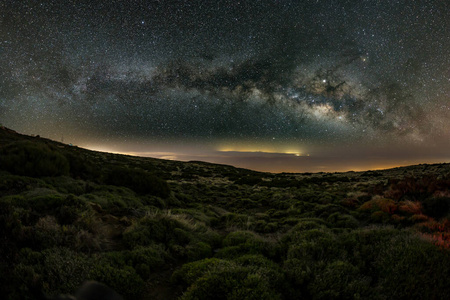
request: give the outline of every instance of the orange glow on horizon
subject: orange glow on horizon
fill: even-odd
[[[227,145],[221,145],[216,148],[217,151],[222,152],[228,152],[249,153],[253,153],[276,154],[288,154],[298,156],[309,156],[309,154],[302,154],[305,152],[296,147],[285,145],[269,145],[254,143],[256,144],[252,144],[238,145],[241,143],[231,143]]]
[[[81,147],[95,151],[139,157],[148,157],[167,160],[182,161],[201,161],[218,164],[228,165],[263,172],[279,173],[286,172],[290,173],[319,172],[361,172],[369,170],[382,170],[421,164],[443,163],[450,160],[428,159],[416,159],[395,161],[395,159],[383,158],[375,159],[360,157],[347,157],[345,158],[311,155],[293,147],[260,147],[252,146],[242,147],[224,146],[220,147],[215,150],[201,148],[196,151],[182,151],[178,152],[173,149],[154,149],[157,151],[120,151],[120,147],[113,145],[108,146],[91,144],[81,146]]]

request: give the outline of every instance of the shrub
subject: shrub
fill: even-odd
[[[198,242],[187,246],[187,256],[190,261],[194,261],[210,257],[212,256],[212,249],[210,245],[204,242]]]
[[[392,237],[379,249],[374,262],[375,270],[375,274],[379,276],[378,284],[378,288],[387,299],[446,299],[450,293],[450,287],[448,284],[448,279],[450,275],[450,252],[447,250],[442,250],[437,247],[428,241],[410,234],[402,233]]]
[[[261,183],[262,180],[261,177],[255,176],[245,176],[247,177],[242,177],[234,182],[236,183],[234,184],[241,185],[248,185],[252,186]]]
[[[340,204],[345,207],[353,209],[357,207],[359,203],[359,200],[353,197],[348,197],[350,198],[344,198],[341,202]]]
[[[47,213],[57,211],[66,203],[66,198],[61,195],[57,194],[48,194],[46,195],[41,195],[33,197],[30,197],[24,201],[25,205],[24,206],[32,209],[40,213]]]
[[[0,177],[0,193],[3,195],[7,195],[18,194],[24,191],[29,190],[43,183],[41,180],[35,178],[6,174],[2,174]],[[1,164],[0,167],[1,169]]]
[[[349,213],[348,209],[347,209],[342,206],[334,204],[325,204],[327,205],[322,205],[318,207],[315,211],[316,216],[320,217],[325,219],[329,217],[330,215],[338,213],[339,214],[347,214]]]
[[[376,211],[372,213],[370,217],[371,221],[375,222],[376,223],[386,223],[390,220],[390,216],[388,213],[381,211]]]
[[[35,245],[40,245],[42,249],[49,248],[53,247],[60,246],[64,240],[64,238],[61,226],[57,223],[56,219],[52,216],[47,216],[40,218],[36,224],[33,229],[33,237],[35,240]]]
[[[335,214],[331,214],[327,219],[327,222],[333,225],[333,227],[344,228],[357,228],[359,224],[359,222],[352,216],[347,214],[333,213]]]
[[[35,177],[52,176],[68,175],[69,171],[69,163],[63,155],[53,148],[45,144],[24,141],[22,142],[16,142],[0,148],[0,166],[2,169],[17,175],[23,175]]]
[[[75,178],[89,179],[93,180],[97,179],[100,175],[100,170],[94,166],[94,164],[89,160],[81,156],[71,152],[66,152],[65,156],[69,163],[70,169],[70,175]]]
[[[424,211],[424,213],[427,215],[438,219],[447,216],[448,213],[449,215],[450,209],[450,197],[434,197],[426,199],[423,203]]]
[[[42,261],[39,268],[42,270],[43,285],[45,293],[52,294],[71,293],[87,279],[88,279],[93,264],[93,260],[83,253],[77,253],[66,248],[53,248],[42,251]]]
[[[338,237],[329,230],[323,229],[313,229],[301,232],[295,232],[291,234],[290,243],[287,245],[288,249],[287,257],[290,259],[295,258],[300,259],[320,261],[321,260],[330,260],[339,258],[344,254],[342,250],[338,245]],[[288,239],[283,241],[290,241]]]
[[[228,234],[223,241],[223,245],[226,246],[236,246],[241,244],[250,243],[256,242],[257,238],[255,234],[249,231],[236,231]]]
[[[221,259],[213,258],[208,258],[202,260],[190,263],[185,264],[178,270],[173,273],[172,277],[172,281],[175,283],[181,284],[185,287],[192,285],[195,281],[205,273],[216,268],[220,269],[234,265],[231,261]]]
[[[316,218],[303,218],[298,221],[298,222],[291,230],[291,232],[301,231],[320,228],[326,228],[325,224],[326,224],[322,219]]]
[[[312,295],[312,299],[354,299],[367,298],[370,294],[369,287],[370,289],[370,282],[369,278],[363,277],[359,272],[358,268],[347,262],[338,260],[330,263],[317,276],[316,275],[308,286],[309,294]]]
[[[145,216],[126,229],[123,235],[123,241],[130,249],[140,245],[141,246],[146,246],[154,244],[154,243],[163,244],[169,247],[174,246],[184,247],[189,244],[193,245],[195,243],[201,241],[212,244],[216,244],[218,238],[216,234],[199,225],[193,226],[181,215],[161,214],[157,213],[157,214]],[[186,251],[182,250],[180,254],[184,253]]]
[[[296,287],[297,293],[301,294],[308,292],[306,287],[308,283],[312,280],[316,266],[315,262],[311,260],[300,259],[296,258],[289,258],[284,261],[283,268],[285,272],[287,278],[292,284],[292,285]]]
[[[126,230],[123,234],[123,240],[129,248],[133,248],[137,246],[147,246],[153,244],[154,242],[161,243],[167,243],[172,237],[173,232],[172,230],[178,227],[176,223],[172,221],[168,220],[161,222],[159,218],[152,218],[148,216],[141,219]]]
[[[159,196],[164,198],[169,196],[170,192],[169,186],[165,180],[159,178],[154,175],[144,171],[140,169],[132,169],[121,167],[114,167],[107,175],[106,180],[105,180],[107,184],[119,186],[124,186],[129,188],[140,194],[149,194]]]
[[[430,218],[423,214],[415,214],[413,215],[409,218],[407,219],[413,223],[423,222],[428,220]]]
[[[15,207],[13,204],[14,200],[17,196],[7,200],[5,198],[1,199],[0,204],[0,234],[4,239],[0,245],[0,249],[2,249],[4,245],[15,242],[23,237],[24,233],[24,226],[22,218],[25,218],[29,211],[26,211],[22,208]]]
[[[282,299],[279,290],[282,290],[282,274],[263,258],[257,256],[255,257],[247,257],[238,262],[234,262],[216,259],[208,259],[183,265],[181,269],[175,272],[173,276],[173,280],[182,284],[187,288],[181,299]]]
[[[211,299],[224,300],[228,299],[228,295],[239,286],[245,279],[245,273],[242,268],[236,267],[228,271],[223,270],[205,274],[205,275],[197,279],[186,291],[180,299],[184,300],[205,299]]]
[[[96,264],[92,269],[89,275],[89,278],[103,283],[107,285],[116,291],[127,299],[139,299],[144,291],[145,287],[145,283],[142,279],[136,272],[134,268],[127,266],[121,268],[113,267],[109,265],[105,264]]]
[[[391,214],[395,213],[397,210],[397,205],[393,200],[384,198],[375,198],[371,200],[364,203],[360,206],[358,210],[361,211],[371,211],[369,212],[381,211],[386,213]]]
[[[114,251],[102,254],[98,261],[100,264],[109,266],[120,269],[128,267],[134,268],[137,274],[144,280],[148,278],[152,272],[162,267],[168,259],[169,257],[163,246],[154,244],[153,245],[144,247],[139,246],[132,250]]]
[[[277,231],[279,226],[277,222],[270,222],[266,224],[262,232],[269,233],[271,233]]]
[[[220,217],[219,223],[224,225],[222,226],[226,228],[228,229],[231,228],[247,229],[249,226],[249,216],[244,214],[226,213]]]
[[[321,230],[326,228],[326,223],[322,219],[314,218],[304,218],[298,220],[296,225],[289,230],[283,237],[282,235],[281,241],[285,247],[292,243],[296,243],[302,239],[302,235],[306,232],[315,229]]]
[[[156,269],[161,268],[169,257],[163,246],[154,244],[150,246],[144,247],[137,247],[130,252],[130,260],[140,276],[144,279],[148,277],[152,271]]]
[[[249,231],[237,231],[231,233],[227,235],[223,241],[223,248],[218,250],[216,254],[217,257],[226,258],[235,258],[243,255],[250,254],[263,254],[269,256],[274,256],[277,250],[275,246],[267,242],[263,239],[254,233]]]
[[[257,274],[248,274],[246,278],[236,287],[232,289],[231,295],[228,296],[227,299],[232,300],[238,300],[242,299],[251,300],[265,300],[263,299],[271,300],[275,300],[282,299],[282,295],[276,290],[267,284],[267,279],[263,278],[260,274],[256,273]]]
[[[57,221],[62,225],[68,225],[73,223],[77,220],[79,215],[81,212],[81,210],[75,207],[66,205],[62,205],[59,209],[56,214]]]
[[[52,186],[53,189],[60,193],[69,194],[80,195],[86,193],[86,187],[87,185],[85,181],[74,179],[70,177],[66,176],[61,176],[59,177],[48,177],[44,179],[44,180],[48,187],[48,185]]]
[[[263,255],[258,254],[256,255],[245,255],[234,259],[234,261],[244,266],[249,266],[261,268],[277,269],[279,268],[277,264],[269,259],[263,256]]]
[[[422,212],[422,206],[420,202],[416,201],[405,200],[407,201],[402,201],[399,206],[399,211],[406,214],[421,214]]]
[[[1,274],[8,274],[8,278],[4,278],[5,282],[0,281],[0,289],[2,293],[2,297],[5,299],[17,300],[22,299],[39,299],[40,293],[42,289],[42,280],[41,275],[37,273],[34,267],[23,263],[17,263],[13,269],[6,270]],[[8,280],[9,282],[5,281]]]

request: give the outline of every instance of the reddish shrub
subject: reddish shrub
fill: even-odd
[[[393,200],[384,198],[376,198],[362,204],[359,208],[360,211],[377,211],[381,210],[381,211],[386,213],[391,214],[395,213],[397,210],[397,205]]]
[[[422,214],[422,206],[420,202],[416,201],[405,200],[407,201],[402,201],[399,206],[399,210],[402,212],[409,214]]]
[[[426,215],[420,214],[415,214],[409,218],[412,222],[423,222],[428,220],[429,219]]]
[[[395,200],[401,200],[405,199],[418,201],[422,201],[436,193],[447,190],[450,183],[450,178],[438,178],[433,175],[427,175],[419,178],[413,177],[406,177],[400,180],[396,179],[392,179],[388,182],[390,183],[389,190],[384,193],[385,197],[394,199]]]
[[[450,249],[450,233],[448,232],[436,232],[432,234],[424,233],[423,232],[422,236],[437,246],[438,246],[445,249]]]
[[[359,203],[359,201],[357,199],[353,198],[346,198],[341,201],[341,205],[342,205],[349,208],[356,208]]]

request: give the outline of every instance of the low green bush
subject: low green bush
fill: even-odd
[[[249,256],[234,262],[220,259],[207,259],[183,265],[181,269],[177,271],[173,275],[173,281],[180,283],[187,289],[180,299],[282,299],[281,291],[283,290],[283,276],[275,266],[261,256]]]
[[[317,218],[302,218],[300,219],[299,219],[297,224],[293,227],[292,226],[291,232],[299,232],[307,230],[314,229],[326,228],[326,223],[323,219]]]
[[[101,170],[94,165],[90,160],[76,153],[67,151],[65,154],[65,156],[68,161],[70,168],[70,174],[73,178],[77,178],[93,180],[97,180],[101,174]]]
[[[415,235],[409,233],[399,232],[399,234],[392,236],[379,250],[374,261],[374,271],[378,278],[377,287],[386,298],[391,299],[397,299],[401,298],[410,299],[446,299],[450,293],[450,286],[447,279],[450,278],[450,252],[444,249],[440,249],[431,243]]]
[[[37,186],[44,185],[44,182],[40,179],[29,177],[24,176],[12,175],[8,173],[2,171],[0,177],[0,195],[11,195],[18,194],[22,192],[30,190],[37,187]]]
[[[174,272],[172,276],[172,282],[177,284],[181,284],[185,288],[193,284],[197,279],[210,270],[217,268],[221,269],[233,265],[231,261],[215,258],[207,258],[205,259],[185,264],[179,269]]]
[[[174,251],[174,254],[183,256],[188,255],[189,249],[183,249],[187,247],[189,248],[196,247],[196,243],[203,242],[208,244],[208,248],[215,247],[220,243],[220,236],[216,233],[199,224],[192,226],[191,221],[185,215],[177,215],[158,213],[145,216],[127,228],[123,234],[123,241],[128,248],[132,249],[137,246],[148,246],[155,243],[162,244]]]
[[[34,227],[30,228],[30,238],[33,245],[35,249],[43,249],[61,246],[65,240],[64,234],[61,226],[53,216],[48,216],[40,218]]]
[[[125,251],[128,262],[136,271],[139,276],[144,280],[145,280],[153,273],[157,270],[161,269],[170,258],[169,254],[167,252],[162,245],[155,245],[157,244],[145,247],[137,247],[129,252]]]
[[[347,214],[350,212],[346,208],[340,205],[334,204],[325,204],[327,205],[322,205],[318,206],[315,210],[315,213],[317,217],[326,219],[327,218],[331,215],[336,213],[343,214]]]
[[[244,214],[230,213],[226,213],[220,217],[219,222],[220,227],[223,227],[227,229],[232,228],[247,229],[248,227],[249,216]]]
[[[295,287],[296,293],[301,295],[307,293],[307,285],[313,278],[317,267],[315,261],[301,258],[297,258],[289,258],[284,261],[283,267],[286,277],[290,281],[291,285]]]
[[[87,184],[85,181],[81,180],[74,179],[70,177],[66,176],[61,176],[57,177],[47,177],[43,179],[46,184],[50,186],[58,192],[64,194],[73,194],[78,196],[86,193]]]
[[[281,293],[275,289],[266,284],[269,283],[258,274],[248,274],[246,278],[235,287],[233,289],[230,295],[225,299],[234,300],[244,299],[247,300],[265,300],[263,299],[272,300],[284,299]]]
[[[223,241],[223,246],[235,246],[243,244],[249,244],[251,243],[258,244],[259,240],[256,234],[250,231],[236,231],[228,234]]]
[[[360,225],[359,224],[358,220],[352,216],[347,214],[341,214],[337,212],[328,216],[327,221],[332,227],[343,228],[356,228]]]
[[[26,199],[26,206],[40,213],[47,213],[56,211],[65,204],[68,202],[66,202],[66,198],[62,195],[56,194],[52,194],[54,195],[48,194],[50,195],[46,195],[33,197]]]
[[[312,229],[300,232],[290,233],[290,239],[283,239],[284,244],[287,245],[288,250],[287,255],[288,258],[293,258],[317,261],[326,260],[331,260],[339,258],[343,255],[345,255],[340,248],[338,243],[339,241],[338,236],[333,233],[329,230],[323,229]]]
[[[186,248],[187,248],[187,256],[189,261],[194,261],[202,259],[211,257],[212,255],[212,249],[210,245],[204,242],[199,242],[188,245]]]
[[[39,265],[35,267],[38,273],[40,273],[42,277],[44,293],[50,295],[73,293],[85,280],[89,279],[93,266],[94,260],[85,254],[73,251],[67,248],[54,247],[41,252]]]
[[[235,258],[243,255],[252,254],[262,254],[270,257],[276,255],[278,249],[277,249],[276,245],[270,243],[266,241],[255,233],[248,231],[236,231],[228,234],[223,241],[223,248],[217,250],[216,257],[225,258]]]
[[[145,280],[153,273],[157,270],[161,269],[170,258],[167,252],[162,245],[158,245],[154,244],[154,245],[143,247],[139,246],[132,250],[113,251],[102,254],[101,255],[98,260],[99,264],[109,266],[120,269],[129,268],[129,267],[133,268],[140,277]]]
[[[357,267],[345,261],[336,260],[330,263],[314,277],[308,285],[309,293],[313,299],[366,299],[373,293],[370,290],[370,278],[361,275]]]
[[[170,195],[170,190],[168,185],[166,181],[157,177],[156,176],[145,171],[140,169],[131,169],[123,167],[114,167],[109,172],[106,177],[105,181],[107,184],[119,186],[124,186],[129,188],[140,194],[149,194],[159,196],[165,198]]]
[[[120,294],[126,299],[140,299],[145,289],[145,283],[133,267],[127,266],[119,268],[104,264],[95,264],[92,268],[89,274],[89,278],[103,283],[107,285],[116,291]]]

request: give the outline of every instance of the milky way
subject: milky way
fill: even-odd
[[[288,171],[317,170],[338,170],[375,167],[382,163],[389,165],[450,160],[450,3],[446,1],[196,1],[17,1],[2,0],[0,7],[0,123],[23,133],[36,134],[92,148],[178,159],[196,159],[235,164],[256,169],[282,171],[285,164]],[[259,165],[243,162],[253,160]]]

